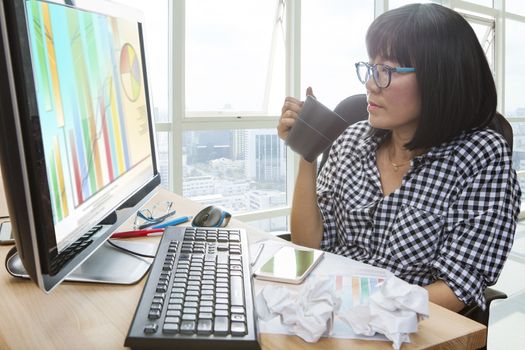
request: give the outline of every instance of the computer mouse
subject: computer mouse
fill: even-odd
[[[231,218],[231,214],[221,208],[217,206],[212,205],[205,208],[198,212],[194,217],[191,223],[193,227],[223,227],[227,226]]]

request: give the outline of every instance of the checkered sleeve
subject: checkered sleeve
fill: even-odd
[[[481,308],[485,308],[484,288],[496,282],[511,248],[519,212],[521,193],[515,172],[512,168],[511,151],[501,139],[493,134],[486,134],[484,139],[475,140],[456,155],[459,181],[464,182],[457,194],[457,200],[452,203],[448,210],[441,251],[432,264],[435,278],[444,280],[462,302],[468,305],[474,303],[478,304]]]

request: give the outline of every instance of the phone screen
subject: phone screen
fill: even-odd
[[[260,271],[261,273],[274,276],[280,278],[293,280],[301,278],[309,269],[312,265],[316,263],[323,253],[323,252],[316,250],[302,250],[291,247],[283,247],[273,256],[261,266]]]

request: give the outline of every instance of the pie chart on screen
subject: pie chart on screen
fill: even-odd
[[[131,44],[127,43],[123,45],[120,56],[120,71],[121,83],[124,91],[128,99],[134,102],[138,99],[141,89],[141,81],[140,64],[135,50]]]

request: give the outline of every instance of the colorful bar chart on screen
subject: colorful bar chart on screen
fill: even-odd
[[[31,24],[28,28],[33,59],[33,70],[47,171],[49,191],[55,222],[63,220],[69,213],[150,155],[150,141],[147,127],[146,100],[143,85],[142,65],[136,23],[91,13],[74,11],[66,7],[56,6],[51,3],[28,1],[26,9]],[[106,52],[114,52],[113,58],[108,59]]]

